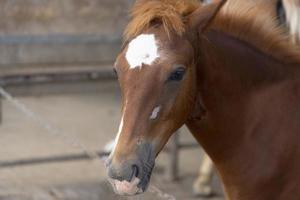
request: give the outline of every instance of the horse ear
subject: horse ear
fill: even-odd
[[[198,30],[198,31],[202,32],[210,23],[215,17],[226,1],[227,0],[213,0],[213,2],[208,4],[202,5],[188,16],[188,26],[192,29]]]

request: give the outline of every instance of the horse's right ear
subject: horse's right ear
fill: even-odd
[[[202,32],[205,30],[205,29],[215,17],[224,4],[225,4],[226,0],[213,0],[213,2],[205,5],[200,6],[200,7],[193,12],[188,16],[186,17],[188,18],[187,21],[189,28]]]

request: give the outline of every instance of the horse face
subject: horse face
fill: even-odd
[[[120,194],[132,195],[144,192],[148,185],[155,158],[163,147],[172,133],[182,126],[192,108],[194,96],[193,88],[195,81],[193,63],[193,49],[189,42],[182,37],[175,35],[167,35],[162,27],[154,27],[132,39],[125,47],[118,57],[115,64],[115,68],[119,81],[122,93],[122,99],[123,103],[122,116],[116,140],[116,145],[114,150],[111,154],[108,163],[108,173],[116,192]]]

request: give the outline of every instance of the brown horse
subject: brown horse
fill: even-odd
[[[273,1],[273,5],[269,2],[265,1],[260,3],[260,0],[251,0],[260,6],[267,6],[266,9],[276,10],[276,16],[270,16],[278,19],[277,21],[273,20],[271,22],[280,24],[288,28],[287,34],[289,34],[291,42],[299,46],[300,40],[300,0],[279,0]],[[214,170],[213,164],[210,158],[206,155],[204,155],[203,160],[199,169],[198,175],[197,179],[193,182],[193,191],[194,195],[199,196],[211,196],[213,192],[212,185],[212,181]],[[270,12],[270,14],[274,15],[274,12]],[[205,3],[208,1],[201,1]]]
[[[204,6],[193,0],[141,0],[136,2],[132,14],[132,20],[127,28],[125,45],[115,64],[115,68],[118,75],[123,97],[122,117],[117,138],[117,144],[107,163],[109,176],[116,192],[120,194],[133,195],[145,191],[149,182],[155,159],[172,133],[184,124],[188,126],[195,137],[213,160],[220,174],[229,199],[257,200],[262,199],[300,199],[300,148],[299,144],[300,120],[300,52],[296,47],[289,44],[281,29],[267,22],[271,20],[268,11],[239,0],[231,0],[222,7],[225,1],[217,0],[210,4]]]

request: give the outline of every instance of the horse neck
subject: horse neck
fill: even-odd
[[[200,121],[196,118],[190,119],[187,124],[191,131],[214,161],[220,173],[229,195],[233,199],[238,199],[242,196],[246,199],[267,199],[263,195],[259,198],[255,195],[258,191],[251,193],[259,184],[263,183],[272,177],[281,173],[278,169],[278,165],[282,162],[281,157],[273,156],[276,151],[280,156],[283,152],[276,145],[289,145],[286,140],[281,138],[282,132],[277,133],[276,137],[274,137],[274,129],[279,128],[276,124],[280,123],[275,115],[283,114],[273,110],[291,99],[284,99],[272,102],[273,98],[278,98],[278,96],[287,96],[282,91],[288,92],[290,85],[297,81],[296,75],[298,72],[294,66],[288,66],[245,43],[225,34],[213,31],[209,31],[205,36],[200,43],[201,54],[199,56],[199,63],[197,67],[197,83],[199,96],[198,99],[206,111],[205,117]],[[273,195],[267,191],[263,192]],[[287,86],[287,90],[283,89]]]

